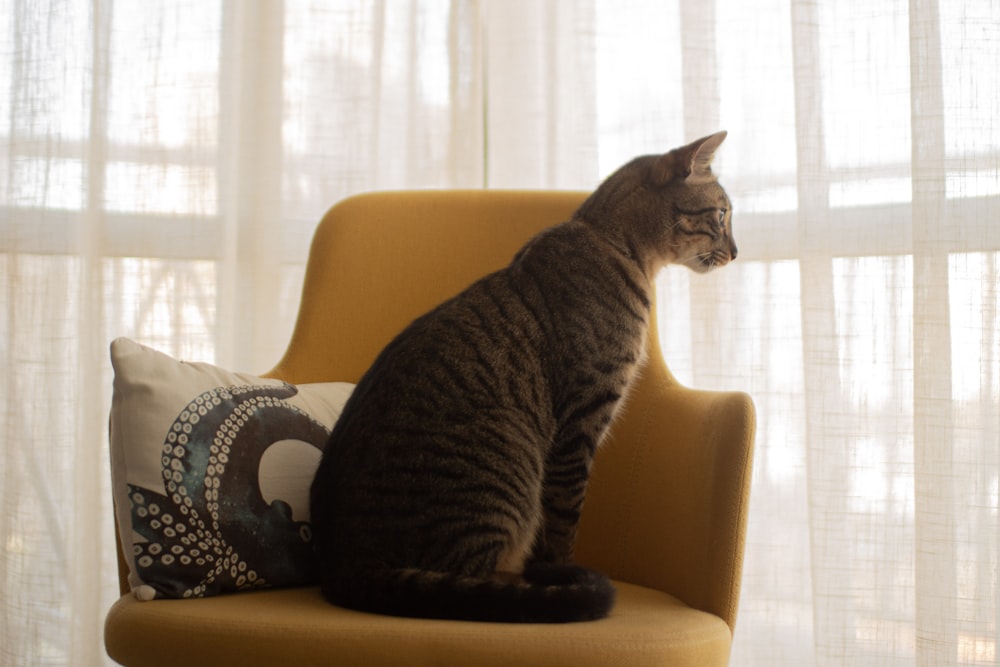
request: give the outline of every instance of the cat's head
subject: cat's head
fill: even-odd
[[[653,273],[666,263],[684,264],[696,272],[706,272],[736,259],[737,251],[732,232],[732,205],[711,169],[713,157],[728,133],[722,131],[660,155],[649,155],[638,158],[622,167],[605,182],[580,209],[577,215],[617,237],[622,237],[645,267]]]
[[[658,156],[649,163],[648,186],[662,202],[660,213],[665,219],[661,219],[663,250],[668,261],[685,265],[697,272],[706,272],[729,263],[738,255],[732,231],[732,205],[725,191],[710,168],[716,151],[728,134],[724,130]]]

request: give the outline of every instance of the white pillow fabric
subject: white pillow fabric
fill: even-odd
[[[111,343],[111,359],[115,374],[110,423],[112,482],[118,528],[129,569],[130,588],[141,599],[203,596],[262,587],[304,585],[317,580],[308,511],[308,490],[331,429],[354,387],[347,383],[290,384],[246,374],[230,372],[209,364],[183,362],[122,337]]]

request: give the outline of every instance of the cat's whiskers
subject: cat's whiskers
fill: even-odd
[[[692,260],[702,260],[709,259],[715,254],[716,250],[709,250],[684,257],[677,259],[678,263],[686,263]]]

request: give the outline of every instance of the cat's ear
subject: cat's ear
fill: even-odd
[[[687,178],[689,182],[695,179],[703,180],[714,180],[711,170],[711,165],[716,151],[727,135],[727,131],[720,131],[692,143],[683,150],[690,150],[690,173]]]
[[[727,135],[727,131],[721,131],[702,138],[683,147],[672,150],[661,157],[654,166],[653,175],[656,182],[662,184],[674,179],[686,179],[689,183],[708,182],[715,179],[711,171],[711,164],[716,151]]]

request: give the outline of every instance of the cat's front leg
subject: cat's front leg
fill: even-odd
[[[547,459],[543,500],[544,522],[535,545],[533,560],[547,563],[568,564],[572,562],[577,528],[583,504],[594,449],[588,436],[578,434],[557,444]]]

